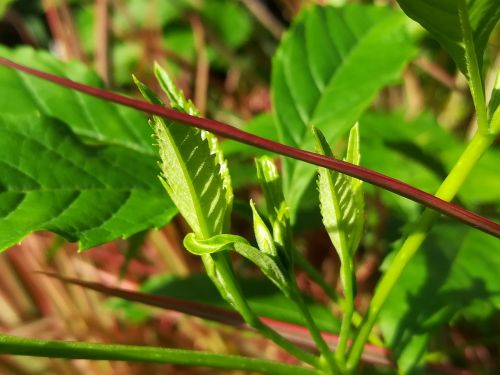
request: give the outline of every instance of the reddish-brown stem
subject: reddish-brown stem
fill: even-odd
[[[209,131],[222,137],[234,140],[264,149],[286,156],[340,172],[349,175],[385,189],[429,207],[492,235],[500,238],[500,225],[479,215],[473,213],[461,207],[445,201],[405,183],[372,170],[311,152],[299,149],[250,134],[227,124],[214,120],[192,116],[167,108],[151,104],[147,102],[135,99],[83,84],[58,76],[31,68],[0,57],[0,64],[78,91],[112,102],[134,108],[147,113],[167,118],[188,126],[192,126]]]

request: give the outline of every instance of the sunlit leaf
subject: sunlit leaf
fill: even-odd
[[[18,242],[32,231],[47,230],[57,233],[71,241],[79,241],[80,248],[84,249],[166,224],[178,211],[163,191],[156,178],[157,171],[153,157],[118,146],[90,146],[83,144],[67,126],[55,120],[36,115],[28,116],[0,115],[0,250],[4,249]]]

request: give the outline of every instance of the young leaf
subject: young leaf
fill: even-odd
[[[258,178],[265,197],[268,217],[272,225],[273,239],[278,248],[277,253],[280,257],[282,263],[287,267],[289,271],[293,272],[292,239],[289,209],[284,197],[281,177],[273,160],[266,156],[264,156],[256,159],[256,165]]]
[[[308,150],[314,149],[314,141],[308,131],[313,125],[323,131],[328,141],[333,143],[348,130],[370,104],[375,95],[385,86],[398,80],[405,65],[415,52],[414,44],[406,31],[407,19],[404,15],[388,8],[355,4],[337,8],[325,6],[313,6],[304,9],[292,27],[285,35],[273,60],[272,81],[272,95],[279,138],[282,143]],[[285,196],[291,209],[292,221],[299,207],[300,199],[314,178],[315,168],[299,162],[283,159]]]
[[[209,133],[193,128],[184,127],[154,115],[151,124],[154,130],[158,143],[161,161],[162,178],[165,188],[194,233],[201,238],[207,239],[223,232],[232,204],[232,194],[228,170],[218,146],[216,138]],[[182,92],[176,89],[167,74],[156,64],[155,71],[157,78],[168,97],[173,108],[192,114],[198,114],[191,101],[186,100]],[[153,103],[162,103],[147,87],[136,80],[137,85],[146,99]]]
[[[459,11],[459,2],[465,2],[467,5],[476,53],[480,69],[481,69],[485,47],[488,41],[490,34],[500,18],[500,7],[497,0],[449,0],[445,1],[421,0],[397,0],[404,12],[410,17],[419,23],[431,33],[451,55],[462,72],[467,75],[467,70],[465,58],[464,41],[460,24]]]
[[[340,173],[323,168],[319,168],[318,188],[320,197],[321,211],[324,225],[341,259],[351,259],[356,251],[360,241],[363,228],[364,218],[364,201],[361,187],[362,183],[361,181]],[[359,134],[358,127],[356,124],[351,130],[349,140],[346,160],[357,165],[360,161],[359,146]],[[313,128],[314,135],[317,141],[318,152],[333,158],[333,154],[323,134],[318,129]]]
[[[79,249],[85,249],[155,227],[164,226],[178,211],[157,182],[154,158],[128,148],[115,146],[101,147],[84,145],[67,126],[55,120],[36,115],[24,116],[0,115],[0,251],[15,244],[32,231],[48,230],[59,234],[69,241],[79,241]]]
[[[273,259],[271,256],[256,248],[248,244],[246,240],[240,236],[223,234],[214,236],[207,240],[199,239],[192,232],[185,237],[184,244],[187,249],[194,254],[201,255],[213,254],[228,250],[233,250],[249,260],[257,266],[284,294],[288,296],[290,292],[290,284],[284,273],[281,265],[278,260]]]

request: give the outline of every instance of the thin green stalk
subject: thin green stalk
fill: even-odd
[[[352,259],[343,259],[340,271],[342,275],[342,279],[344,286],[344,295],[345,297],[343,306],[344,308],[344,313],[342,319],[338,345],[336,351],[336,360],[343,366],[345,362],[345,358],[346,350],[351,328],[354,311],[354,290],[353,279],[354,281],[353,264]]]
[[[478,128],[481,133],[488,133],[488,123],[487,110],[485,96],[478,62],[471,28],[469,18],[467,4],[465,0],[458,0],[458,12],[460,23],[464,44],[466,65],[468,74],[468,80],[472,97],[476,111],[477,117]]]
[[[351,348],[347,363],[347,367],[349,371],[353,371],[357,366],[362,354],[364,346],[383,305],[407,264],[416,252],[425,239],[432,225],[439,216],[439,214],[427,208],[419,219],[411,232],[396,255],[391,265],[380,281],[378,285],[362,324]],[[494,140],[493,136],[477,132],[451,171],[438,190],[436,196],[444,200],[449,201],[454,197],[471,171],[478,161]]]
[[[271,328],[263,323],[250,307],[242,294],[238,285],[235,281],[235,276],[230,266],[228,258],[223,254],[214,254],[210,255],[203,255],[202,258],[207,273],[225,300],[229,302],[240,314],[248,325],[255,329],[264,336],[269,339],[295,357],[300,360],[314,367],[319,367],[319,359],[310,353],[305,351],[289,341]],[[218,265],[215,268],[214,263]]]
[[[61,341],[41,340],[15,337],[15,336],[0,335],[0,354],[7,354],[29,356],[74,359],[113,360],[139,362],[164,363],[187,366],[204,366],[227,370],[239,370],[264,374],[301,375],[308,375],[319,374],[313,369],[288,365],[277,362],[231,355],[226,355],[186,350],[141,346],[137,346]]]
[[[328,345],[321,335],[320,331],[316,325],[308,309],[296,284],[294,284],[291,289],[292,289],[291,294],[293,300],[301,312],[305,320],[306,325],[324,360],[328,368],[332,374],[341,374],[339,367],[338,367],[333,354]]]
[[[337,305],[344,314],[346,308],[344,300],[340,298],[331,286],[327,283],[325,281],[321,274],[314,268],[301,252],[295,249],[294,254],[294,261],[311,279],[314,282],[321,287],[325,294],[330,298],[333,303],[337,304]],[[352,316],[352,324],[355,328],[359,327],[362,321],[362,317],[358,311],[354,309]],[[369,342],[380,347],[384,345],[380,338],[372,332],[369,337]]]

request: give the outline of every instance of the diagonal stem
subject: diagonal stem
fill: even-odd
[[[298,149],[247,133],[230,125],[214,120],[192,116],[170,109],[138,100],[97,88],[75,82],[71,80],[21,65],[0,56],[0,64],[52,82],[105,100],[130,107],[151,114],[161,116],[188,126],[193,126],[216,134],[226,138],[231,139],[313,164],[340,172],[378,186],[431,208],[495,236],[500,238],[500,225],[485,218],[407,184],[366,168],[311,152]]]
[[[364,345],[373,326],[382,308],[384,303],[401,275],[405,267],[419,248],[425,239],[431,227],[439,216],[437,212],[426,209],[423,213],[397,253],[391,265],[388,270],[384,275],[378,285],[362,324],[351,348],[347,363],[348,370],[353,371],[357,366],[362,354]],[[493,142],[494,137],[477,132],[476,134],[436,193],[436,195],[446,200],[451,200],[457,193],[468,175],[484,153]]]

